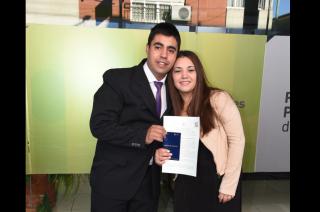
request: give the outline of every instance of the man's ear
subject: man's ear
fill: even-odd
[[[149,46],[147,43],[146,48],[146,52],[148,55]]]

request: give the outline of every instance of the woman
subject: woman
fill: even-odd
[[[190,51],[180,51],[174,66],[168,77],[169,89],[173,107],[174,115],[187,116],[200,116],[201,127],[197,169],[197,176],[178,175],[175,182],[174,201],[174,212],[220,212],[224,211],[228,212],[241,211],[241,195],[238,187],[244,149],[245,139],[240,115],[236,105],[231,97],[227,92],[217,88],[209,87],[206,78],[202,64],[196,54]],[[155,161],[158,165],[164,164],[166,160],[170,159],[170,154],[164,147],[156,150]]]

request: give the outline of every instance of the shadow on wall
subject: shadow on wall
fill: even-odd
[[[115,6],[113,2],[115,2],[115,0],[79,0],[79,17],[83,20],[87,20],[89,16],[89,19],[103,21],[107,19],[108,18],[112,17],[112,7]]]
[[[112,15],[112,0],[102,0],[95,8],[95,12],[96,20],[99,21],[104,21],[106,19],[111,17]]]

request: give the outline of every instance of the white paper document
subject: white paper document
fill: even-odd
[[[164,116],[163,126],[167,132],[181,133],[179,159],[171,160],[167,160],[162,166],[162,173],[171,173],[188,175],[196,177],[199,141],[200,129],[200,121],[199,117],[170,116]]]

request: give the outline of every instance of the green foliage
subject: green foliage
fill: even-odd
[[[49,199],[47,194],[45,194],[42,200],[42,203],[38,205],[37,210],[37,212],[52,212],[52,207],[51,207]]]
[[[57,195],[59,191],[59,190],[63,189],[63,197],[69,197],[76,194],[79,188],[81,181],[82,177],[87,176],[87,174],[47,174],[49,183],[53,184],[53,185]],[[52,212],[52,208],[50,203],[49,198],[47,193],[45,193],[42,199],[41,205],[40,203],[37,208],[37,212]],[[26,175],[26,184],[30,183],[31,182],[32,174],[30,175]],[[31,188],[31,183],[30,185],[30,190]]]
[[[26,175],[26,184],[30,182],[31,176],[30,175]]]
[[[64,189],[64,197],[68,196],[73,195],[78,191],[80,185],[81,179],[84,176],[81,174],[49,174],[48,177],[50,183],[53,183],[54,186],[57,191],[60,189]]]

